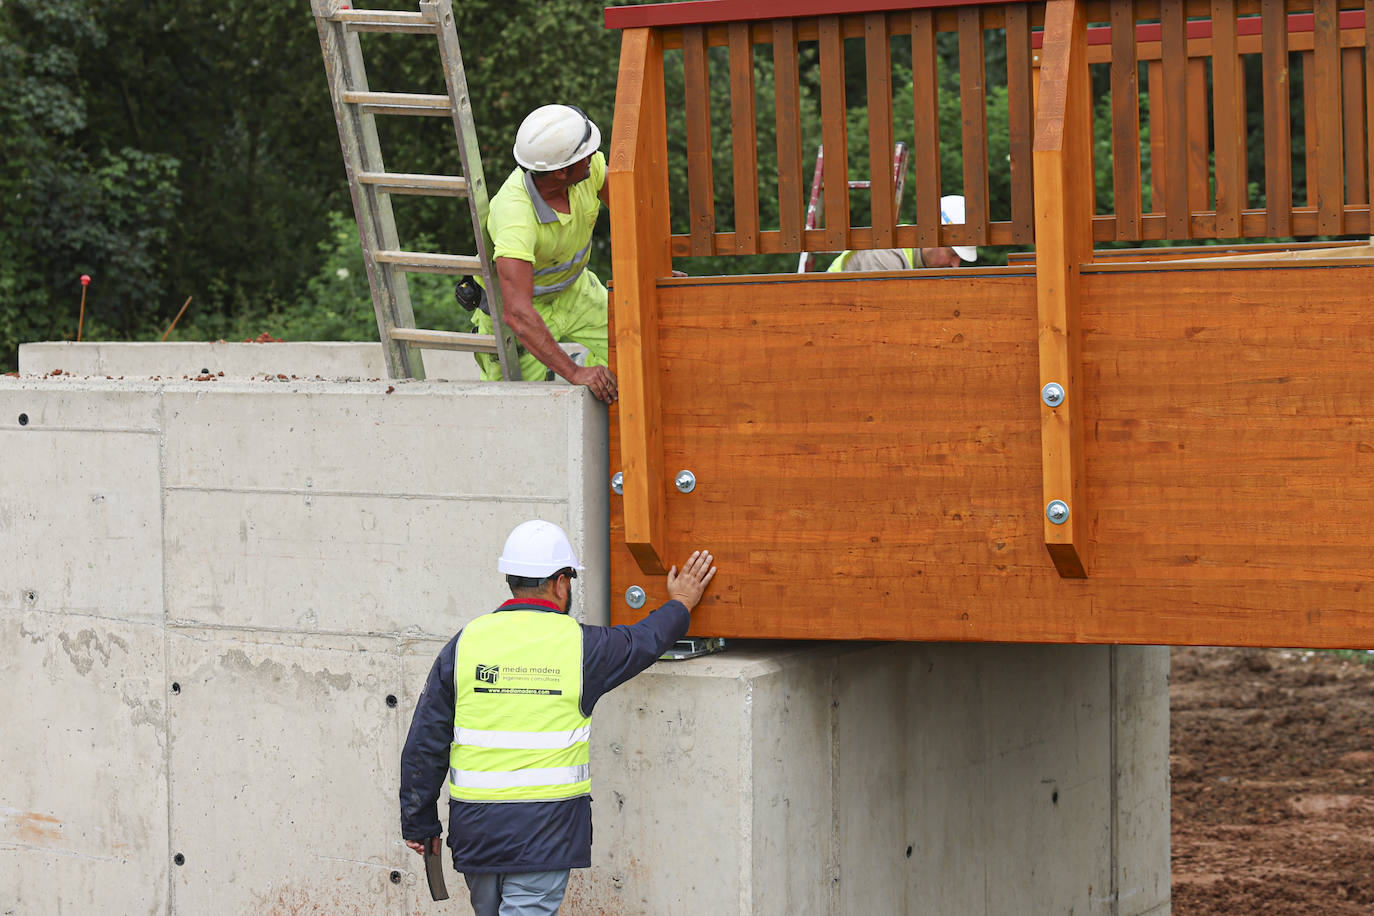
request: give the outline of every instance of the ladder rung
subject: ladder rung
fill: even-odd
[[[451,106],[449,97],[445,95],[375,92],[347,91],[343,93],[343,102],[359,105],[364,112],[375,114],[433,116],[447,117],[451,115]]]
[[[388,264],[398,269],[410,272],[448,274],[469,274],[480,273],[482,269],[481,260],[478,256],[427,253],[392,250],[378,250],[373,255],[375,261]]]
[[[390,333],[392,340],[405,341],[423,349],[453,350],[496,354],[498,346],[496,337],[492,335],[423,329],[393,328]]]
[[[437,33],[438,28],[437,23],[426,19],[422,13],[394,10],[340,9],[327,18],[331,21],[343,23],[348,30],[355,31],[404,33]]]
[[[419,195],[462,197],[468,193],[468,183],[464,177],[421,174],[362,172],[356,176],[360,183],[376,187],[380,191],[388,193]]]

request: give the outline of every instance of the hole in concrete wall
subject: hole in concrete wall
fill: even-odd
[[[906,848],[905,854],[907,858],[911,858],[913,853],[913,848],[910,844]]]
[[[174,694],[179,694],[181,690],[180,682],[173,682],[171,685],[171,692]]]
[[[401,873],[394,870],[390,872],[390,879],[391,883],[395,884],[399,884],[401,881]]]
[[[386,705],[390,708],[395,708],[398,704],[397,697],[393,694],[388,694],[385,699]]]
[[[1059,798],[1059,794],[1056,789],[1052,794],[1052,803],[1057,804]]]
[[[25,413],[21,413],[18,417],[18,421],[20,426],[26,426],[29,421],[28,415]]]
[[[185,861],[184,855],[180,853],[174,854],[173,860],[175,865],[180,866],[184,865]]]

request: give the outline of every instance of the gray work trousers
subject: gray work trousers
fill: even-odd
[[[564,896],[569,878],[569,869],[553,871],[499,874],[464,874],[475,916],[556,916]]]

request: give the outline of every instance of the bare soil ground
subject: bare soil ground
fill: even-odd
[[[1374,666],[1331,653],[1271,649],[1175,648],[1172,655],[1171,730],[1173,909],[1174,914],[1368,914],[1374,911]]]

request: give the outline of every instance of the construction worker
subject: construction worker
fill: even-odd
[[[716,573],[709,551],[694,551],[679,572],[675,566],[667,574],[668,601],[635,625],[603,627],[581,624],[569,616],[573,581],[583,569],[561,527],[536,519],[517,526],[508,537],[497,566],[506,576],[513,597],[499,608],[470,622],[440,652],[418,701],[402,756],[400,797],[403,839],[415,851],[438,854],[441,828],[435,805],[443,789],[449,797],[449,839],[455,868],[465,876],[475,916],[558,913],[571,868],[590,868],[591,824],[589,746],[591,714],[599,697],[647,668],[688,629],[689,615]]]
[[[957,267],[963,262],[977,261],[977,248],[970,246],[946,247],[907,249],[848,250],[840,253],[830,265],[826,272],[845,272]],[[958,195],[948,195],[941,198],[941,224],[962,224],[965,219],[965,199]]]
[[[609,203],[605,185],[607,168],[599,129],[578,107],[557,104],[542,106],[528,115],[518,130],[513,152],[518,165],[491,200],[486,225],[492,241],[492,255],[502,295],[503,317],[520,344],[520,372],[524,380],[544,380],[550,370],[573,384],[587,386],[599,399],[609,404],[617,399],[617,380],[608,367],[608,311],[606,286],[587,268],[593,231],[602,202]],[[502,377],[496,356],[475,354],[484,379],[497,381]],[[589,350],[585,366],[579,366],[558,344],[564,340],[582,344]],[[492,319],[481,304],[472,316],[478,333],[492,333]]]

